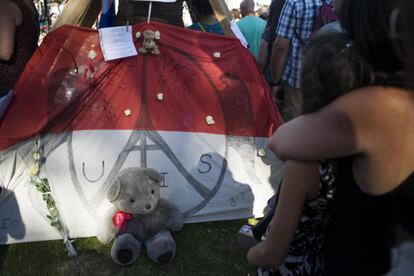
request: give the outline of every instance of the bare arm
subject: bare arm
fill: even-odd
[[[0,60],[9,61],[13,54],[14,45],[15,33],[16,27],[15,22],[13,17],[8,16],[0,15]]]
[[[390,115],[396,112],[393,102],[393,95],[380,87],[367,87],[346,94],[320,110],[314,113],[301,116],[281,126],[272,137],[268,146],[282,159],[290,159],[307,161],[314,160],[333,158],[358,154],[365,154],[381,148],[389,133],[385,132],[384,128],[392,127],[396,124]]]
[[[269,148],[282,160],[289,159],[306,161],[310,161],[331,158],[336,158],[353,154],[358,153],[355,129],[352,120],[347,113],[341,110],[337,110],[333,105],[317,112],[299,117],[281,126],[270,139]]]
[[[259,55],[257,59],[258,66],[262,73],[264,70],[267,62],[268,56],[268,47],[269,43],[266,40],[262,39],[261,40],[259,52]]]
[[[281,159],[312,160],[335,158],[346,156],[354,156],[353,163],[353,176],[363,191],[372,195],[379,195],[388,192],[396,187],[406,179],[414,170],[414,147],[412,142],[414,138],[414,113],[413,109],[414,99],[412,92],[394,88],[374,87],[366,87],[346,94],[319,111],[312,114],[305,115],[289,122],[278,129],[271,139],[269,146]]]
[[[21,13],[16,5],[8,1],[3,1],[5,2],[0,3],[0,60],[8,61],[12,57],[14,50],[15,37],[16,27],[21,24]]]
[[[291,41],[290,39],[280,37],[276,37],[276,38],[273,44],[271,62],[272,74],[273,82],[277,82],[280,81],[287,59],[288,54],[289,52]]]
[[[266,240],[261,242],[253,248],[249,250],[247,257],[248,261],[255,266],[268,267],[276,267],[283,261],[287,254],[290,245],[298,225],[303,209],[306,200],[315,197],[319,190],[319,180],[318,167],[317,163],[302,163],[291,161],[285,163],[283,182],[280,193],[278,205],[270,226],[269,232]]]

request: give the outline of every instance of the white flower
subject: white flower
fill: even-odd
[[[163,101],[164,99],[164,94],[162,93],[158,93],[157,96],[158,101]]]
[[[125,109],[127,110],[124,110],[124,115],[127,117],[129,117],[132,113],[133,112],[129,109]]]
[[[266,150],[262,148],[260,150],[259,148],[258,155],[261,157],[265,157],[266,155]]]
[[[40,160],[41,158],[41,156],[39,152],[35,152],[33,155],[33,158],[36,160]]]
[[[40,168],[38,163],[36,162],[34,163],[32,163],[29,168],[29,173],[33,176],[37,176],[39,174]]]
[[[212,116],[208,115],[206,118],[206,122],[208,125],[212,125],[216,123],[215,122]]]
[[[88,54],[89,59],[95,59],[97,57],[97,53],[93,50],[90,50]]]

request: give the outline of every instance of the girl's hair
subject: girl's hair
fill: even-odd
[[[400,0],[343,0],[337,13],[342,26],[351,38],[357,45],[362,55],[371,65],[375,71],[388,75],[392,75],[403,70],[403,64],[396,53],[393,49],[393,42],[389,35],[390,19],[392,13],[395,7],[397,7]]]
[[[309,40],[302,50],[301,86],[303,103],[302,108],[302,114],[310,113],[318,110],[325,106],[340,96],[345,93],[373,83],[374,79],[374,71],[372,67],[363,57],[358,48],[350,39],[346,34],[339,32],[332,32],[315,36]]]

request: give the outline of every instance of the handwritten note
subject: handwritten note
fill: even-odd
[[[134,45],[133,40],[132,31],[132,27],[122,26],[118,27],[114,27],[104,28],[99,29],[100,42],[105,61],[113,60],[132,56],[136,56],[138,54]]]

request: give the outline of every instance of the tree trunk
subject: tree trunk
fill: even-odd
[[[119,4],[118,13],[116,17],[116,21],[117,25],[125,25],[128,21],[131,25],[140,22],[147,21],[149,5],[149,2],[134,1],[128,0],[119,0]],[[173,3],[167,3],[153,2],[152,7],[151,17],[151,21],[157,21],[173,25],[182,27],[184,26],[182,18],[183,8],[183,4],[184,0],[178,0]]]
[[[88,27],[92,27],[98,16],[101,10],[101,0],[70,0],[65,6],[62,12],[59,16],[54,24],[53,23],[52,30],[62,25],[67,24]]]

